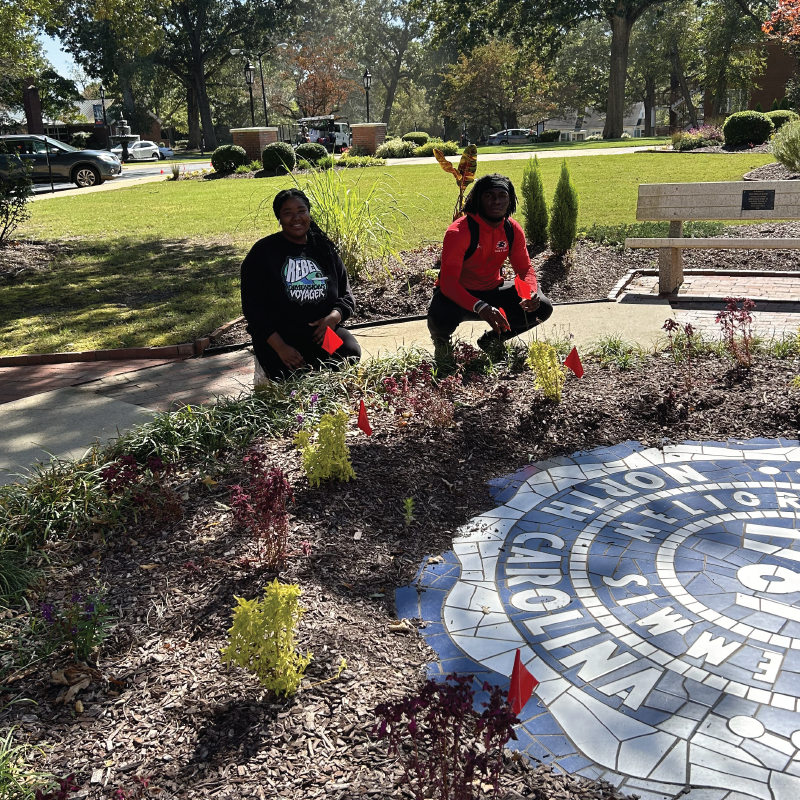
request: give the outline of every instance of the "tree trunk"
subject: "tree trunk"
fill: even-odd
[[[187,106],[188,128],[188,149],[199,149],[200,145],[200,125],[199,110],[195,91],[191,86],[187,88]]]
[[[204,143],[207,150],[215,150],[218,146],[216,134],[214,130],[210,106],[204,74],[200,71],[194,75],[196,90],[197,102],[200,113]]]
[[[654,137],[653,113],[656,103],[655,94],[656,90],[655,81],[652,77],[645,77],[645,89],[644,108],[645,118],[644,133],[645,137]]]
[[[383,114],[381,120],[384,124],[388,125],[390,121],[391,113],[402,69],[404,56],[408,46],[410,36],[407,26],[404,34],[399,43],[393,63],[391,65],[391,73],[389,83],[386,89],[386,95]]]
[[[606,119],[603,132],[603,139],[613,139],[620,138],[623,132],[623,128],[625,105],[625,92],[630,36],[633,23],[626,15],[623,3],[619,2],[615,11],[609,20],[612,30],[611,57]]]
[[[678,116],[677,107],[679,100],[679,81],[673,69],[670,76],[670,98],[669,125],[670,133],[675,133],[678,129]]]
[[[670,57],[673,67],[673,71],[678,80],[683,98],[686,105],[691,127],[696,128],[698,127],[696,110],[692,102],[691,95],[678,49],[674,42],[670,50]]]

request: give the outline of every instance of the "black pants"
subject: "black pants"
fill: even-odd
[[[345,360],[354,361],[360,360],[361,348],[353,334],[341,325],[333,330],[344,342],[334,354],[330,354],[312,340],[310,331],[280,331],[281,336],[286,343],[299,351],[307,365],[315,369],[326,367],[336,370]],[[260,341],[254,336],[253,347],[256,356],[266,375],[273,379],[288,377],[293,372],[285,365],[276,352],[266,340]]]
[[[507,281],[493,290],[481,291],[469,290],[472,295],[496,308],[502,308],[507,317],[511,330],[504,332],[499,336],[490,329],[484,336],[503,341],[523,333],[548,319],[553,312],[552,302],[539,292],[540,305],[535,312],[525,312],[519,304],[520,300],[513,281]],[[472,311],[465,309],[443,294],[440,288],[436,287],[428,310],[427,323],[430,334],[435,346],[448,345],[452,335],[460,323],[466,320],[480,320],[479,315]]]

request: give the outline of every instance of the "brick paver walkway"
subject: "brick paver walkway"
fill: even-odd
[[[800,324],[800,303],[796,304],[794,313],[778,310],[786,304],[774,303],[757,303],[753,315],[752,332],[762,338],[779,340],[784,337],[797,335]],[[716,316],[722,305],[717,303],[698,303],[687,305],[672,303],[675,319],[680,325],[689,323],[706,338],[720,338],[722,334],[721,326],[715,322]]]
[[[732,296],[774,302],[800,303],[800,274],[772,273],[768,275],[725,274],[699,274],[687,271],[683,283],[676,294],[670,298],[683,300],[693,298],[703,299],[722,298]],[[658,276],[654,274],[639,274],[625,288],[623,293],[658,296]],[[796,306],[774,310],[783,311],[800,310]]]

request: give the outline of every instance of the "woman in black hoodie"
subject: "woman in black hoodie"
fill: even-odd
[[[245,258],[241,270],[242,306],[257,360],[265,374],[271,378],[279,378],[304,366],[317,367],[329,360],[359,360],[361,349],[354,336],[341,325],[355,312],[355,304],[344,265],[331,241],[310,218],[310,202],[304,193],[296,188],[278,192],[273,203],[273,211],[281,226],[280,231],[257,242]],[[332,328],[343,342],[332,356],[321,347],[327,328]]]

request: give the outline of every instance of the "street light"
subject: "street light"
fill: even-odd
[[[370,121],[369,100],[369,93],[371,86],[372,76],[365,66],[365,70],[362,76],[363,82],[364,87],[366,95],[366,113],[367,123],[371,122]]]
[[[255,69],[251,61],[248,59],[247,63],[244,69],[245,80],[247,84],[250,98],[251,120],[252,126],[255,127],[254,112],[254,106],[252,88],[255,77]]]
[[[274,45],[259,53],[248,53],[239,48],[235,48],[230,50],[231,55],[237,55],[244,54],[250,57],[255,57],[258,59],[259,69],[262,91],[262,97],[265,123],[265,127],[269,126],[265,87],[263,73],[262,56],[274,49],[286,49],[289,45],[283,42]]]
[[[104,132],[106,139],[106,146],[110,151],[110,137],[108,132],[108,128],[106,116],[105,101],[105,89],[101,84],[100,89],[100,95],[102,107],[103,119]]]

